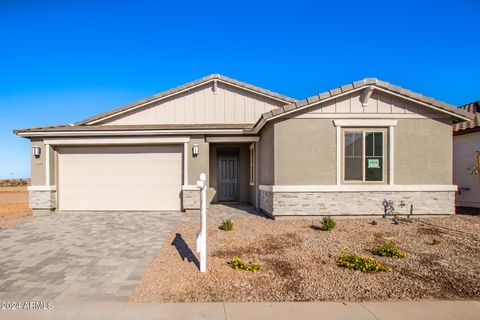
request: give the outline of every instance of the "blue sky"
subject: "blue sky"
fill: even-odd
[[[0,177],[30,177],[28,141],[12,135],[12,129],[32,126],[71,123],[212,73],[219,73],[297,98],[303,98],[366,77],[376,77],[455,105],[463,104],[480,98],[480,27],[478,23],[480,12],[480,0],[436,1],[251,1],[115,1],[20,1],[0,0],[0,140],[1,144]]]

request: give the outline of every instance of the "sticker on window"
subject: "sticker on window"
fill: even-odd
[[[366,159],[368,160],[367,163],[367,168],[380,168],[380,163],[379,159]]]

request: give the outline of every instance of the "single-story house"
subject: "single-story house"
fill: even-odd
[[[457,206],[464,207],[480,208],[480,173],[475,172],[475,167],[480,168],[480,100],[460,107],[462,109],[471,114],[472,120],[467,122],[462,122],[454,125],[453,160],[454,167],[453,170],[453,178],[454,184],[458,185],[457,202]]]
[[[16,134],[32,140],[30,204],[34,212],[48,211],[86,210],[105,211],[109,210],[134,211],[190,210],[199,208],[199,193],[194,185],[203,171],[207,176],[209,202],[249,202],[273,217],[291,215],[384,215],[384,200],[394,200],[398,213],[429,214],[454,214],[456,186],[452,182],[452,124],[470,119],[465,111],[392,84],[372,78],[356,81],[300,101],[220,75],[212,75],[73,124],[14,130]]]

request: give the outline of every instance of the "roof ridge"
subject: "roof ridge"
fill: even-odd
[[[86,125],[90,122],[94,121],[98,121],[104,118],[113,116],[115,114],[121,112],[126,112],[130,109],[134,108],[146,103],[150,103],[163,98],[179,92],[185,90],[207,83],[212,80],[220,80],[232,85],[236,85],[244,89],[254,91],[261,95],[263,95],[275,99],[283,101],[286,103],[296,101],[296,100],[287,96],[265,89],[219,74],[212,74],[198,79],[161,92],[114,109],[93,116],[75,123],[75,125]]]

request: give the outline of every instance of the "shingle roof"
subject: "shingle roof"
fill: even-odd
[[[275,116],[316,103],[320,103],[324,100],[365,87],[371,86],[385,89],[392,92],[415,100],[420,102],[445,111],[452,114],[456,115],[460,118],[468,117],[467,113],[463,110],[461,110],[452,105],[433,99],[392,84],[375,78],[365,78],[365,79],[351,83],[345,85],[310,97],[287,105],[281,108],[274,109],[263,114],[257,123],[257,125]]]
[[[462,122],[454,125],[453,130],[457,133],[463,133],[472,129],[475,130],[480,130],[480,100],[473,102],[459,107],[459,109],[465,110],[467,112],[471,115],[472,119],[471,121]]]
[[[217,80],[242,88],[253,91],[273,99],[283,101],[285,104],[297,101],[292,98],[249,84],[218,74],[213,74],[202,78],[177,87],[172,89],[167,90],[149,97],[103,113],[99,114],[78,122],[74,125],[85,125],[93,121],[96,121],[108,117],[117,113],[126,111],[146,103],[153,102],[181,91],[187,90],[190,88],[205,84],[212,81]]]

